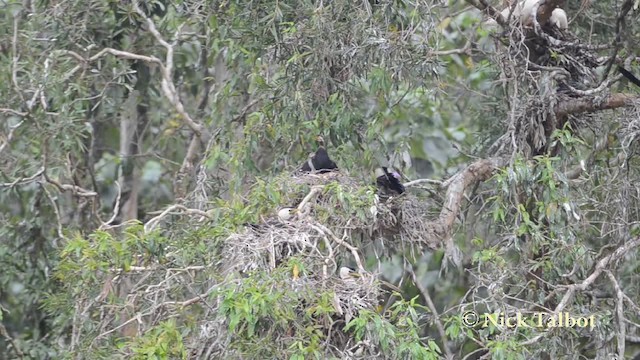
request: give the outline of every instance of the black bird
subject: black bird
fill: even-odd
[[[624,68],[620,66],[618,66],[618,71],[626,78],[631,82],[640,87],[640,80],[630,72]]]
[[[380,167],[375,170],[375,174],[377,178],[376,181],[377,186],[382,189],[388,194],[395,194],[399,195],[405,192],[405,188],[401,182],[401,178],[399,173],[392,170],[391,173],[387,167]]]
[[[318,145],[318,148],[316,152],[310,155],[308,160],[302,165],[301,170],[304,172],[310,172],[325,173],[337,169],[337,165],[330,159],[328,154],[324,146],[324,141],[321,136],[317,136],[316,141]]]

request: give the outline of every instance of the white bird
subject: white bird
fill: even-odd
[[[356,273],[355,270],[352,269],[348,267],[341,267],[339,270],[339,275],[342,280],[353,280],[356,278],[360,277],[360,274]]]
[[[555,26],[559,29],[563,30],[567,30],[568,28],[568,21],[566,12],[562,9],[561,8],[557,8],[555,9],[554,9],[549,20],[550,24]]]
[[[519,21],[524,24],[528,24],[532,15],[532,11],[535,4],[541,0],[524,0],[526,1],[521,1],[514,6],[510,21]],[[553,10],[548,22],[562,30],[568,29],[567,13],[561,8],[557,8]],[[494,19],[490,19],[482,23],[486,28],[492,30],[497,28],[498,24]],[[502,17],[506,20],[511,12],[511,5],[501,12]]]
[[[283,221],[287,221],[291,220],[291,219],[297,210],[292,208],[285,207],[278,211],[278,215],[279,219]]]

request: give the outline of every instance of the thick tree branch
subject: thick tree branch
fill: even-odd
[[[469,187],[487,179],[491,177],[496,169],[506,165],[506,160],[501,158],[495,158],[491,159],[484,159],[474,162],[465,169],[448,179],[442,186],[448,188],[443,206],[438,219],[435,225],[442,233],[441,235],[449,235],[455,220],[459,213],[464,199],[465,192]]]
[[[605,101],[597,103],[590,99],[576,99],[560,102],[557,107],[556,116],[559,117],[569,115],[574,115],[579,113],[592,112],[617,108],[632,105],[635,103],[640,103],[640,96],[620,93],[610,95]]]
[[[490,18],[494,19],[496,22],[502,26],[506,26],[506,19],[502,16],[500,12],[491,6],[484,0],[466,0],[466,2],[475,7],[484,13],[488,14]]]

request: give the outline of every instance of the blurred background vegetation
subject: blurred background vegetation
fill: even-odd
[[[268,290],[304,266],[304,259],[290,258],[283,269],[253,275],[213,294],[207,291],[211,281],[227,281],[210,267],[225,258],[223,242],[249,222],[259,222],[307,191],[286,185],[287,178],[316,148],[314,137],[322,134],[331,155],[343,172],[365,186],[373,183],[373,168],[393,164],[408,179],[446,180],[476,160],[498,155],[489,147],[505,133],[514,114],[526,114],[536,94],[524,80],[525,68],[503,53],[507,49],[480,25],[487,18],[471,2],[390,0],[206,1],[4,0],[0,5],[0,354],[2,359],[117,358],[312,358],[364,356],[331,347],[328,333],[314,332],[315,318],[301,318],[285,305],[297,301],[334,316],[330,299],[312,293],[301,298]],[[351,323],[336,327],[351,348],[363,339],[376,339],[369,352],[380,358],[531,359],[629,358],[640,351],[640,266],[637,243],[620,255],[616,250],[637,240],[639,212],[635,144],[640,116],[633,106],[570,116],[571,123],[546,139],[562,149],[533,157],[516,149],[491,179],[470,187],[451,236],[464,255],[460,263],[448,266],[443,248],[410,253],[398,247],[381,258],[365,257],[366,267],[401,287],[403,295],[391,300],[391,315],[363,312]],[[597,270],[599,279],[578,290],[563,308],[573,314],[597,315],[596,329],[548,330],[462,327],[460,317],[465,309],[508,311],[554,310],[572,284],[580,284]],[[621,1],[587,1],[563,4],[571,21],[570,29],[585,43],[612,45]],[[186,301],[201,293],[227,301],[216,310],[229,332],[217,347],[233,349],[225,354],[198,347],[206,311]],[[166,286],[177,308],[136,308],[135,301],[153,286]],[[622,27],[619,56],[633,56],[638,37],[637,2]],[[412,195],[440,211],[446,192],[434,182],[419,186]],[[247,330],[262,327],[265,312],[291,337],[275,345],[266,332]],[[160,278],[141,275],[118,284],[119,274],[150,266],[163,270]],[[639,90],[617,82],[606,91],[636,95]],[[161,225],[152,220],[171,205],[169,219]],[[170,269],[188,269],[174,285]],[[584,169],[575,177],[566,174],[576,166]],[[364,192],[343,201],[363,201]],[[282,325],[298,322],[297,331]],[[596,262],[614,256],[600,268]],[[517,76],[504,69],[519,69]]]

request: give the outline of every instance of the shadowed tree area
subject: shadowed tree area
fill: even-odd
[[[0,4],[0,318],[0,359],[632,359],[640,355],[640,172],[636,170],[640,121],[640,76],[638,1],[488,1],[323,0],[303,1],[8,1]],[[337,171],[320,171],[322,148],[337,166]]]

